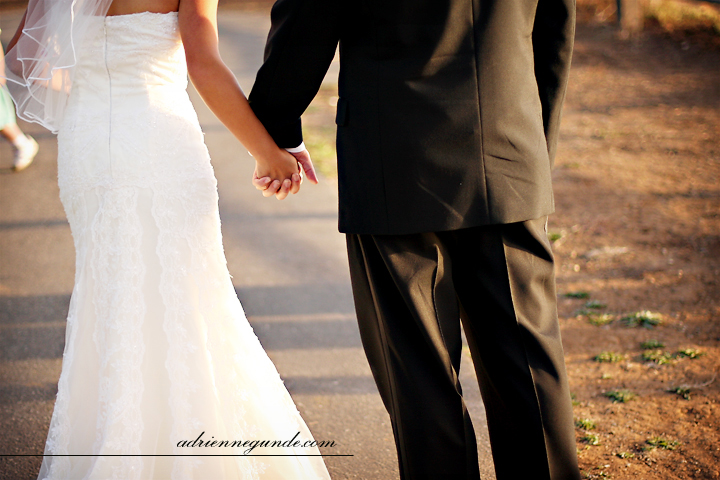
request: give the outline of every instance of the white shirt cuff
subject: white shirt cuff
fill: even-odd
[[[290,153],[299,153],[306,150],[306,148],[304,142],[302,142],[298,147],[290,148],[285,148],[286,151]]]

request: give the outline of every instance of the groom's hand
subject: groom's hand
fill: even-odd
[[[304,173],[307,178],[311,183],[316,184],[318,183],[318,178],[316,173],[309,153],[306,148],[299,152],[290,152],[296,159],[301,169],[301,174]],[[299,190],[299,183],[296,188]],[[296,191],[291,192],[296,194]],[[293,183],[293,189],[295,186]]]

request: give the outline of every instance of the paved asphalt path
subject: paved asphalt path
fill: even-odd
[[[254,163],[244,150],[192,92],[218,179],[225,250],[234,285],[256,332],[279,371],[316,439],[334,440],[337,445],[323,453],[353,455],[346,457],[325,457],[333,479],[398,479],[394,445],[390,424],[374,384],[362,350],[354,313],[343,236],[337,232],[337,196],[335,182],[325,178],[319,186],[304,184],[300,194],[282,202],[262,197],[249,183]],[[73,284],[74,252],[69,227],[58,198],[55,137],[36,125],[22,125],[42,146],[34,165],[19,174],[9,170],[13,154],[7,142],[0,141],[0,455],[42,454],[53,404],[64,342],[65,317]],[[224,10],[219,15],[222,56],[236,74],[248,92],[262,59],[262,49],[269,26],[267,13]],[[493,478],[483,408],[466,350],[461,376],[478,432],[483,479]],[[0,479],[35,479],[39,467],[40,457],[0,457]],[[1,37],[5,45],[15,29],[21,13],[15,9],[0,12]],[[337,81],[337,64],[325,81]]]

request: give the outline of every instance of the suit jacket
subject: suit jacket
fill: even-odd
[[[253,109],[280,147],[296,147],[302,140],[300,117],[317,92],[338,45],[340,49],[339,103],[336,109],[340,230],[347,233],[400,234],[450,230],[489,224],[518,222],[553,213],[551,173],[574,36],[575,0],[278,0],[271,11],[272,25],[266,47],[265,58],[249,98]]]

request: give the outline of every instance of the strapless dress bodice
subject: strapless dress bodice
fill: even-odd
[[[78,49],[76,74],[73,83],[73,89],[104,84],[98,77],[107,81],[115,94],[135,93],[158,86],[169,86],[183,89],[187,87],[187,70],[184,51],[179,32],[177,12],[163,14],[144,12],[135,14],[103,17],[99,17]]]
[[[77,46],[77,62],[65,115],[58,134],[58,171],[61,195],[84,191],[93,186],[143,186],[155,188],[176,181],[201,178],[214,185],[215,181],[198,119],[187,93],[187,68],[184,51],[179,32],[177,13],[147,13],[93,18],[93,27]]]

